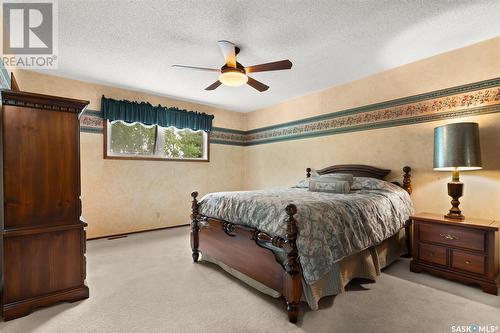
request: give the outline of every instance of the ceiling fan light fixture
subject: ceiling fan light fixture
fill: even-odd
[[[248,82],[248,78],[245,73],[242,72],[238,70],[227,70],[220,74],[219,79],[220,82],[227,86],[235,87],[244,85]]]
[[[292,63],[289,59],[265,63],[264,63],[246,67],[239,63],[236,58],[240,50],[235,44],[225,40],[222,40],[217,42],[225,60],[225,64],[220,69],[194,66],[180,65],[172,65],[173,67],[205,71],[216,72],[220,73],[217,81],[214,82],[205,88],[206,91],[212,91],[223,85],[233,87],[237,87],[246,84],[260,92],[268,91],[269,87],[263,83],[251,77],[246,76],[249,73],[264,72],[292,69]]]

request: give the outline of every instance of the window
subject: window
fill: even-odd
[[[179,129],[172,127],[167,128],[156,125],[149,126],[139,123],[135,123],[131,124],[120,121],[115,121],[111,122],[107,121],[106,126],[106,133],[105,158],[133,159],[170,160],[208,161],[208,134],[204,131],[193,131],[190,129]]]

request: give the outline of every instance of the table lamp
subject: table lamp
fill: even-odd
[[[441,171],[452,171],[452,180],[447,184],[448,194],[452,199],[451,203],[452,207],[445,216],[446,218],[459,219],[464,219],[464,216],[459,208],[459,199],[463,193],[463,188],[464,184],[459,180],[459,171],[477,170],[482,169],[479,133],[479,127],[477,123],[467,122],[457,123],[436,127],[434,130],[434,170]]]

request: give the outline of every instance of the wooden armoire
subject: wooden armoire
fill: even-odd
[[[35,309],[63,301],[71,302],[88,298],[89,290],[85,284],[86,272],[85,248],[86,240],[85,230],[86,224],[81,221],[80,181],[79,116],[88,105],[87,101],[64,98],[4,89],[1,93],[0,134],[0,164],[1,180],[0,192],[1,200],[0,227],[1,233],[0,260],[1,314],[6,321],[26,315]]]

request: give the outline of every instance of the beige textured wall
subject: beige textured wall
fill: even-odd
[[[392,176],[401,180],[403,165],[410,165],[413,169],[414,192],[412,196],[416,210],[441,213],[447,211],[450,205],[446,190],[446,184],[452,176],[446,172],[432,171],[433,141],[433,128],[449,122],[474,121],[480,123],[484,170],[462,173],[465,189],[461,207],[466,215],[479,217],[500,219],[500,114],[480,116],[342,134],[292,141],[281,142],[247,147],[245,151],[245,189],[252,189],[292,185],[304,177],[306,167],[320,168],[335,164],[352,163],[366,164],[389,168],[395,171]],[[374,75],[247,114],[247,129],[252,129],[393,99],[493,78],[500,77],[500,37]]]
[[[243,148],[235,146],[210,145],[210,162],[143,161],[125,160],[103,160],[103,134],[81,133],[82,214],[89,224],[87,234],[90,238],[188,223],[190,208],[190,192],[196,188],[201,194],[224,190],[237,190],[242,188],[242,180]],[[111,98],[147,101],[151,103],[172,106],[215,114],[214,126],[242,129],[245,125],[243,114],[196,104],[110,87],[25,71],[15,71],[16,78],[22,90],[88,100],[90,101],[89,109],[100,110],[100,99],[103,94]]]

